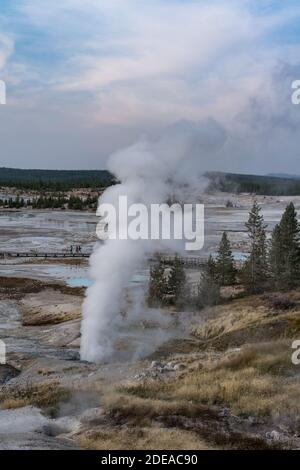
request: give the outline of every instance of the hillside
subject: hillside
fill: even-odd
[[[1,167],[0,170],[0,186],[9,187],[15,187],[19,189],[40,190],[69,191],[73,188],[93,188],[106,187],[116,182],[114,176],[106,170],[51,170],[29,169],[18,169]],[[217,172],[209,172],[204,175],[210,180],[209,190],[213,191],[217,190],[226,192],[237,193],[254,193],[259,195],[290,196],[300,195],[300,179],[291,176],[282,177],[278,176],[241,174]]]
[[[137,448],[162,449],[213,449],[267,450],[299,448],[299,366],[293,365],[291,359],[293,339],[299,338],[299,290],[293,290],[289,297],[295,301],[295,307],[288,311],[276,311],[270,308],[264,296],[245,297],[217,307],[208,307],[199,317],[199,325],[193,329],[195,339],[181,339],[167,343],[151,357],[155,360],[137,376],[113,387],[103,398],[101,418],[106,427],[96,426],[91,422],[82,426],[78,434],[81,446],[90,449],[133,449]]]
[[[22,189],[27,189],[38,190],[43,189],[59,191],[59,190],[66,191],[72,189],[73,187],[80,188],[96,188],[108,186],[114,182],[113,176],[107,170],[51,170],[29,169],[18,169],[1,167],[0,170],[0,186],[16,187]]]
[[[242,193],[240,192],[253,193],[260,195],[289,196],[293,196],[300,195],[300,180],[292,178],[272,176],[256,175],[240,174],[216,172],[210,172],[206,174],[210,182],[209,189],[210,191],[218,190],[226,192]]]

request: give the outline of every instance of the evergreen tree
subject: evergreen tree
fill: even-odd
[[[162,305],[166,292],[165,267],[160,257],[157,263],[151,266],[150,269],[149,287],[148,292],[148,302],[149,306]]]
[[[211,279],[216,280],[217,278],[217,272],[216,263],[212,255],[209,255],[209,257],[206,263],[205,267],[205,271],[206,273]]]
[[[184,268],[178,257],[176,257],[172,266],[167,270],[161,258],[155,265],[150,267],[150,275],[148,295],[148,303],[150,306],[165,305],[181,305],[187,301],[188,297],[188,290]]]
[[[230,243],[226,232],[223,232],[222,238],[219,246],[217,259],[216,262],[216,276],[221,286],[226,286],[234,284],[235,280],[236,270],[235,272],[234,260],[231,249]]]
[[[246,290],[252,293],[258,293],[264,289],[268,276],[267,244],[266,239],[266,226],[263,217],[260,213],[261,209],[255,200],[251,210],[249,213],[249,218],[245,225],[248,231],[248,236],[250,240],[250,254],[243,267],[243,276]]]
[[[281,229],[279,224],[277,224],[272,232],[272,236],[269,253],[269,262],[270,274],[272,285],[276,288],[280,286],[282,279],[282,269],[284,261],[283,260],[283,255],[281,235]]]
[[[300,256],[299,235],[299,225],[297,219],[297,213],[295,210],[294,204],[291,202],[286,208],[279,224],[281,248],[281,255],[280,260],[282,264],[280,278],[284,285],[290,287],[296,284],[299,279]]]
[[[181,305],[187,300],[188,294],[186,278],[184,267],[182,263],[177,256],[176,256],[173,264],[170,271],[167,281],[167,295],[170,303],[174,305]]]
[[[198,290],[196,300],[196,304],[198,308],[202,308],[206,306],[210,306],[219,304],[220,298],[220,287],[219,283],[217,279],[216,266],[215,262],[211,254],[201,274],[200,278],[200,282],[198,285]]]

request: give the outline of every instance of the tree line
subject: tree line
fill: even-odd
[[[95,209],[97,208],[98,196],[89,196],[85,197],[73,196],[67,197],[64,195],[58,194],[60,195],[49,195],[51,196],[42,195],[36,198],[28,199],[18,196],[16,198],[0,199],[0,207],[10,208],[14,208],[18,209],[21,208],[30,207],[34,209],[61,209],[78,210]]]
[[[256,175],[240,174],[216,172],[209,172],[205,174],[209,181],[209,190],[213,191],[217,190],[225,192],[242,193],[248,193],[262,195],[267,195],[280,196],[278,195],[294,196],[300,194],[300,177],[286,177],[262,175]]]
[[[112,174],[105,170],[52,170],[24,169],[6,168],[2,167],[0,170],[0,186],[5,187],[14,187],[20,189],[40,191],[60,191],[64,192],[72,190],[74,188],[104,188],[116,183],[116,180]]]
[[[196,294],[189,289],[183,264],[176,257],[174,263],[170,268],[166,269],[162,259],[155,265],[150,268],[150,276],[148,296],[148,305],[193,305],[199,308],[219,303],[221,296],[221,287],[239,284],[243,285],[245,292],[251,294],[256,294],[268,291],[286,290],[300,285],[300,228],[297,218],[297,213],[293,203],[288,204],[279,222],[275,227],[269,241],[267,237],[266,226],[258,204],[255,200],[245,225],[249,241],[249,253],[244,262],[237,266],[232,253],[231,244],[225,231],[222,236],[216,257],[210,255],[200,275],[200,279]]]

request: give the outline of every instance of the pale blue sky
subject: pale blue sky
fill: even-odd
[[[7,106],[0,106],[0,135],[1,143],[0,166],[52,168],[103,168],[109,154],[147,135],[154,138],[163,132],[164,128],[177,121],[206,121],[211,118],[224,128],[226,140],[221,150],[213,157],[201,156],[204,169],[251,172],[275,172],[300,173],[300,132],[300,107],[290,105],[290,81],[300,79],[300,6],[298,1],[236,0],[0,0],[0,78],[7,82]]]

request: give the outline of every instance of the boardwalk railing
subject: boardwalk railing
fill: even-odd
[[[32,258],[55,259],[62,259],[75,258],[80,259],[85,258],[89,258],[92,252],[83,252],[79,253],[69,252],[17,252],[11,251],[13,252],[0,252],[0,259]],[[203,267],[206,262],[206,258],[194,257],[184,257],[165,255],[151,257],[149,261],[154,263],[160,260],[166,265],[173,265],[176,259],[185,266],[188,267]]]
[[[4,259],[15,258],[89,258],[89,257],[91,253],[81,253],[61,252],[0,252],[0,258]]]
[[[155,257],[151,258],[152,263],[153,262],[157,262],[160,260],[166,265],[173,265],[176,259],[179,263],[180,263],[187,267],[204,267],[206,263],[206,258],[200,257],[185,257],[165,255],[160,255],[159,257]]]

